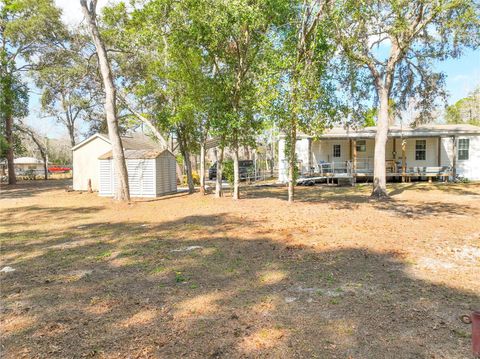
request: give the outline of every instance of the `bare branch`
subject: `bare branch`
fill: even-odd
[[[133,109],[133,108],[124,97],[117,92],[117,96],[118,98],[131,113],[132,114],[148,126],[152,131],[160,143],[163,148],[168,148],[168,144],[164,137],[159,131],[153,124],[150,120]]]

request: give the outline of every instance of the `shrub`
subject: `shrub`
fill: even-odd
[[[194,184],[195,185],[199,185],[200,183],[200,178],[199,174],[195,171],[192,171],[192,176]],[[187,178],[186,174],[184,175],[183,176],[182,181],[183,185],[187,185]]]
[[[223,171],[222,175],[227,181],[231,186],[233,186],[234,180],[234,167],[233,162],[232,160],[228,160],[223,162]]]

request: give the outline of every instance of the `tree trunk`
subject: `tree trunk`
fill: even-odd
[[[44,180],[48,180],[48,146],[47,144],[44,146],[41,141],[36,135],[33,130],[29,129],[28,127],[24,125],[20,122],[19,126],[17,126],[17,130],[22,132],[26,134],[30,137],[37,147],[39,151],[43,161],[44,175]]]
[[[271,149],[270,168],[270,174],[273,179],[274,176],[275,156],[275,143],[276,139],[274,135],[274,131],[272,128],[271,137]]]
[[[69,135],[70,140],[71,144],[72,149],[76,144],[75,135],[75,131],[74,124],[70,124],[72,125],[67,125],[68,130],[69,134]]]
[[[187,180],[188,188],[190,194],[194,193],[195,187],[194,189],[194,184],[192,172],[192,166],[189,153],[186,152],[184,155],[184,159],[185,163]]]
[[[294,119],[291,123],[290,134],[290,147],[288,155],[289,172],[288,179],[288,202],[292,203],[294,200],[295,173],[296,157],[296,124]]]
[[[240,199],[239,186],[240,181],[239,164],[238,146],[236,144],[233,149],[233,157],[234,173],[233,194],[233,199],[236,200]]]
[[[198,172],[198,162],[197,157],[196,155],[192,155],[191,159],[192,165],[192,170],[195,170],[193,171]]]
[[[63,92],[61,93],[62,101],[62,107],[65,114],[65,124],[67,128],[72,148],[75,146],[75,120],[71,115],[71,106],[66,104],[65,96]]]
[[[287,135],[286,140],[286,150],[288,165],[288,202],[293,204],[294,198],[294,190],[296,179],[295,167],[296,165],[296,139],[297,113],[294,111],[292,111]],[[295,69],[292,75],[292,92],[291,103],[292,109],[296,109],[297,105],[297,102],[299,74]]]
[[[388,92],[386,89],[382,88],[378,92],[380,102],[379,107],[377,129],[375,140],[374,161],[374,173],[373,190],[371,196],[377,198],[384,198],[388,197],[386,189],[386,145],[388,138],[389,111]]]
[[[199,173],[200,181],[200,192],[203,196],[205,193],[205,142],[203,139],[200,146],[200,169]]]
[[[216,185],[215,198],[219,198],[223,196],[222,179],[223,161],[224,153],[224,149],[222,146],[220,149],[220,154],[218,159],[216,163],[217,164],[216,173]]]
[[[251,154],[250,150],[248,146],[244,146],[244,150],[246,159],[251,160],[252,158],[251,159]]]
[[[10,112],[6,117],[6,124],[5,129],[6,139],[8,146],[6,156],[7,160],[8,176],[8,183],[12,185],[16,183],[16,179],[14,163],[14,149],[13,126],[13,118]]]
[[[44,154],[42,154],[42,158],[44,162],[44,180],[48,180],[48,155]]]
[[[181,184],[183,180],[183,170],[177,161],[176,162],[176,174],[178,183],[180,183]]]
[[[104,44],[100,36],[97,26],[95,9],[96,1],[90,1],[90,9],[88,8],[86,0],[80,0],[84,14],[87,19],[91,36],[96,48],[100,70],[103,82],[105,94],[105,108],[109,137],[112,147],[112,151],[115,173],[117,180],[117,186],[114,195],[114,199],[124,201],[130,201],[130,197],[128,181],[128,176],[118,122],[116,110],[116,90],[114,84],[111,70]]]
[[[186,144],[180,133],[177,130],[177,134],[178,144],[184,161],[186,172],[187,181],[188,189],[189,194],[195,193],[194,192],[194,184],[192,172],[192,166],[189,153],[186,149]]]

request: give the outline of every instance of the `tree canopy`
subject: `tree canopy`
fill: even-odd
[[[446,108],[445,118],[447,123],[456,124],[465,123],[473,125],[480,125],[480,87],[479,87],[466,97],[459,100],[455,103],[451,105]]]
[[[79,0],[85,15],[84,24],[70,29],[61,22],[61,12],[52,0],[3,0],[0,9],[1,130],[0,141],[3,155],[12,163],[15,147],[21,148],[13,130],[15,123],[27,115],[30,78],[41,91],[42,115],[53,118],[67,129],[72,147],[77,142],[79,123],[88,122],[93,130],[109,131],[115,141],[115,159],[124,156],[118,133],[144,126],[163,146],[180,152],[190,192],[194,191],[192,158],[204,158],[206,139],[215,139],[220,153],[217,157],[217,196],[222,194],[221,178],[222,164],[225,152],[233,161],[233,198],[239,199],[239,152],[244,147],[256,148],[259,137],[266,138],[266,130],[273,128],[284,136],[288,171],[289,200],[293,202],[297,163],[296,154],[297,134],[301,132],[315,137],[334,124],[352,127],[376,125],[374,178],[372,196],[386,197],[385,148],[389,126],[411,106],[417,115],[409,121],[416,125],[432,120],[441,98],[446,99],[445,74],[437,70],[437,62],[459,57],[466,48],[477,48],[480,44],[480,6],[476,0],[367,0],[359,2],[354,0],[158,0],[119,1],[106,7],[97,15],[95,1]],[[446,122],[478,124],[478,89],[472,95],[447,108]]]

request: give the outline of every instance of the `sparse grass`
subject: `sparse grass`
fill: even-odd
[[[175,274],[175,282],[177,283],[181,283],[187,281],[187,279],[182,272],[178,271],[176,271]]]
[[[112,255],[112,252],[110,251],[104,251],[100,253],[95,257],[95,259],[100,260],[108,258]]]
[[[151,270],[152,275],[153,274],[157,274],[162,273],[166,271],[166,267],[162,266],[158,266]]]
[[[90,194],[67,193],[62,189],[29,190],[27,194],[0,201],[1,265],[16,268],[12,273],[0,273],[3,308],[0,314],[1,336],[5,359],[25,355],[53,358],[68,357],[213,357],[289,357],[322,358],[356,356],[376,359],[388,357],[445,357],[456,359],[467,357],[470,337],[467,329],[456,318],[480,301],[480,287],[475,259],[456,258],[457,249],[478,247],[475,234],[480,232],[480,185],[461,185],[393,184],[388,191],[396,191],[391,202],[379,204],[369,199],[370,185],[343,188],[321,186],[297,189],[297,204],[287,205],[282,188],[247,189],[241,202],[196,195],[121,204]],[[460,203],[464,217],[453,217]],[[438,330],[430,330],[439,320],[443,323]],[[186,251],[191,245],[203,248]]]

